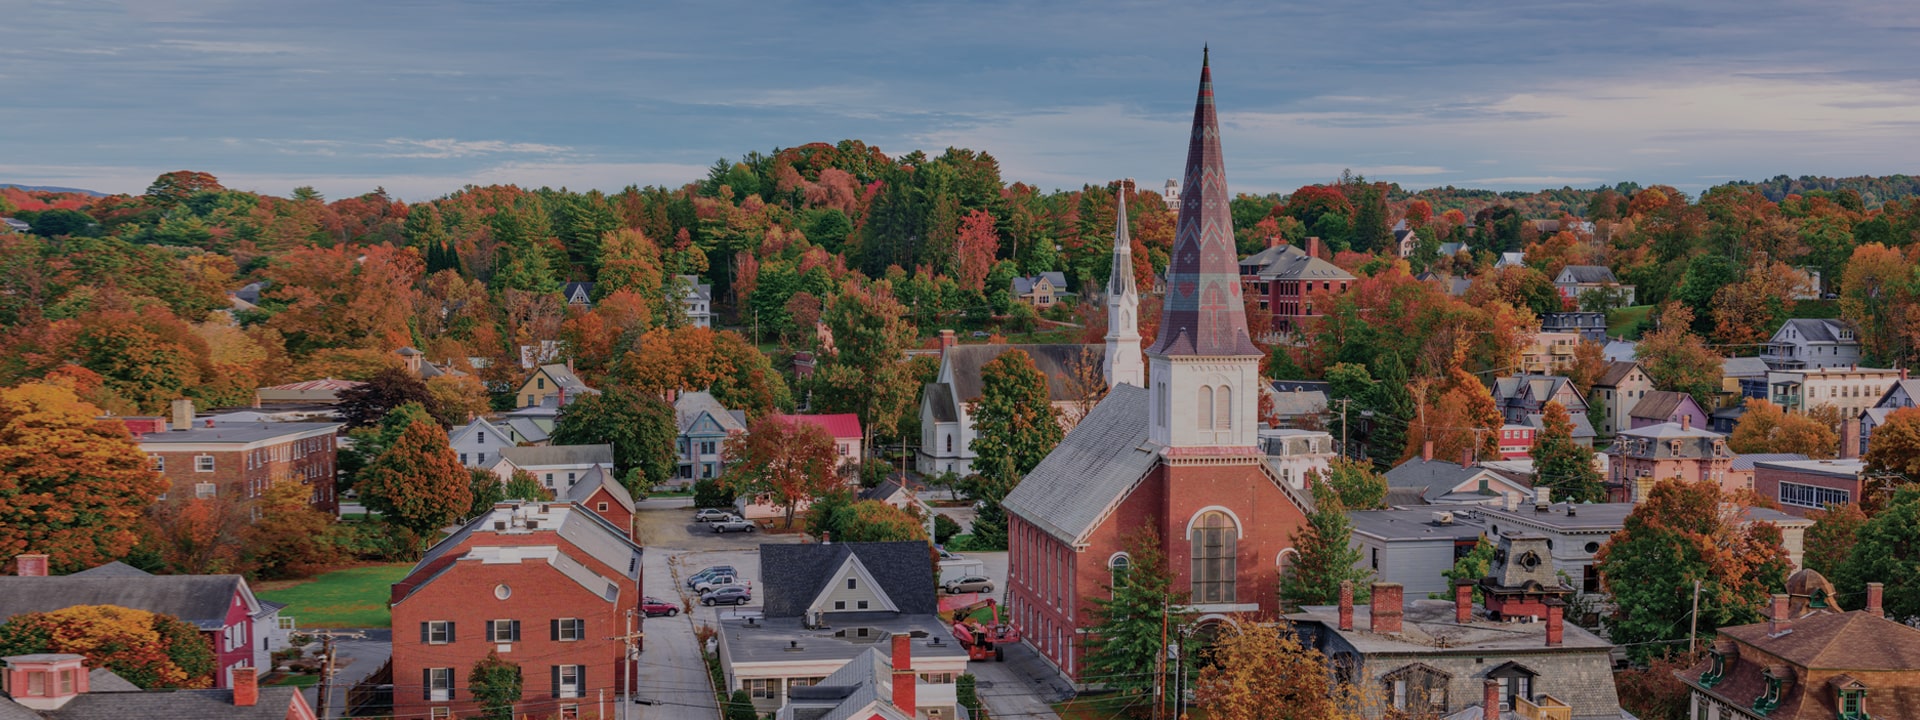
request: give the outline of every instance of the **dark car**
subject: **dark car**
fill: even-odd
[[[676,616],[680,610],[678,604],[652,597],[645,597],[642,602],[641,608],[647,617],[666,616]]]
[[[732,516],[732,512],[725,509],[717,508],[703,508],[696,511],[693,519],[697,522],[711,522],[719,520],[724,520]]]
[[[724,585],[716,588],[702,596],[701,603],[706,606],[723,605],[744,605],[751,601],[751,592],[745,585]]]
[[[690,589],[694,588],[701,583],[716,576],[723,575],[736,575],[735,568],[729,565],[719,565],[704,568],[688,578],[685,582],[686,587]]]
[[[710,523],[714,533],[735,532],[744,532],[751,533],[756,530],[757,524],[752,521],[735,516],[729,516],[728,518]]]

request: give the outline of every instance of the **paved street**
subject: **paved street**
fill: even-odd
[[[365,629],[366,639],[339,639],[335,643],[336,669],[335,680],[330,693],[328,718],[344,717],[347,710],[345,706],[348,690],[386,663],[392,652],[392,635],[389,629]],[[317,710],[318,687],[307,687],[302,692],[309,704]]]

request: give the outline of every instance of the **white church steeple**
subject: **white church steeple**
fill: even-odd
[[[1117,196],[1116,226],[1111,274],[1106,291],[1108,330],[1105,339],[1104,375],[1109,389],[1123,383],[1145,388],[1145,371],[1137,322],[1139,298],[1130,249],[1131,245],[1126,208],[1126,196],[1131,183],[1129,179],[1123,181]]]

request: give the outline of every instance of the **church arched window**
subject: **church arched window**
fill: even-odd
[[[1191,601],[1195,603],[1227,603],[1235,601],[1236,556],[1238,529],[1234,520],[1226,512],[1211,510],[1203,513],[1196,519],[1190,532],[1191,554]]]
[[[1215,389],[1215,400],[1214,404],[1216,412],[1214,424],[1215,429],[1226,430],[1232,429],[1233,398],[1231,386],[1223,385]]]
[[[1198,428],[1203,429],[1212,429],[1214,414],[1214,395],[1212,386],[1203,386],[1197,394],[1198,409],[1197,416]]]

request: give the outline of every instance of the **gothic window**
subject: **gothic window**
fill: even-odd
[[[1111,583],[1117,587],[1124,579],[1131,568],[1131,559],[1126,553],[1116,553],[1109,561],[1109,567],[1111,575]]]
[[[1197,398],[1198,405],[1197,420],[1199,429],[1213,429],[1214,403],[1213,387],[1204,385],[1199,391]]]
[[[1214,425],[1215,429],[1227,430],[1232,428],[1232,400],[1231,387],[1223,385],[1215,389],[1215,400],[1214,404],[1216,413]]]
[[[1235,601],[1237,526],[1231,517],[1220,511],[1207,511],[1197,518],[1190,535],[1191,550],[1191,598],[1193,603],[1229,603]]]

